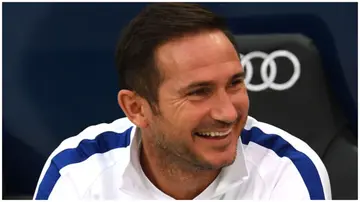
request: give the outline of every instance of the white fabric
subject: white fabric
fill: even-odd
[[[43,197],[51,199],[111,200],[142,199],[164,199],[171,200],[172,198],[159,190],[145,176],[140,165],[138,155],[140,137],[135,126],[126,118],[121,118],[109,124],[101,124],[89,127],[79,134],[64,141],[50,156],[46,163],[42,172],[35,192],[34,199]],[[296,155],[298,167],[288,156],[280,157],[272,148],[268,148],[252,140],[246,144],[239,140],[236,160],[232,165],[224,168],[212,184],[194,199],[225,199],[229,200],[236,199],[264,200],[275,199],[310,199],[310,192],[315,193],[317,189],[323,191],[326,199],[332,199],[328,174],[322,162],[315,152],[304,142],[280,129],[265,123],[260,122],[249,116],[245,128],[249,132],[251,139],[257,137],[266,138],[271,136],[279,138],[288,145],[287,149],[292,149],[291,155]],[[67,150],[77,148],[82,140],[92,140],[106,132],[113,132],[114,137],[124,135],[123,132],[130,128],[131,127],[131,142],[129,146],[111,149],[105,152],[93,153],[84,152],[79,156],[90,155],[80,162],[69,164],[57,170],[53,168],[61,165],[53,160],[59,154]],[[319,176],[319,184],[314,181],[309,182],[309,177],[304,176],[300,173],[307,173],[312,172],[310,176]],[[54,186],[47,185],[50,178],[54,181]],[[46,189],[51,190],[50,194],[44,193]],[[316,169],[303,170],[312,166]],[[98,147],[108,146],[99,143]],[[56,171],[60,177],[56,177]]]

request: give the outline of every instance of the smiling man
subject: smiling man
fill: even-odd
[[[244,70],[241,64],[234,40],[221,18],[195,4],[173,3],[155,3],[145,8],[125,29],[118,45],[117,54],[117,63],[121,89],[118,94],[118,102],[126,116],[108,124],[101,124],[89,127],[79,134],[64,141],[51,155],[45,165],[36,189],[34,199],[82,199],[86,200],[101,199],[123,200],[130,199],[263,199],[331,199],[330,183],[326,169],[320,159],[312,149],[302,141],[282,130],[248,116],[249,101],[244,80]]]

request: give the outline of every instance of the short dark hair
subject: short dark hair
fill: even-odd
[[[158,103],[158,89],[164,78],[161,72],[155,63],[155,50],[160,46],[173,39],[179,38],[186,35],[199,33],[203,31],[220,30],[228,37],[233,44],[235,49],[237,49],[234,38],[226,26],[225,20],[206,9],[194,3],[152,3],[146,7],[131,21],[127,27],[123,29],[116,51],[116,63],[118,72],[120,89],[127,89],[133,91],[148,101],[154,110]]]

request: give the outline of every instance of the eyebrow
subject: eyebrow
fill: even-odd
[[[204,87],[208,87],[215,86],[215,83],[211,81],[198,81],[200,82],[196,82],[189,84],[189,85],[182,88],[181,88],[179,92],[184,93],[189,90]],[[238,73],[237,73],[230,78],[229,81],[231,81],[235,79],[244,79],[245,77],[245,72],[243,71]]]
[[[243,71],[241,72],[240,72],[232,76],[230,80],[238,79],[241,78],[239,79],[244,79],[245,77],[245,72]]]

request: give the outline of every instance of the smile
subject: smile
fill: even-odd
[[[200,136],[215,137],[220,137],[225,136],[229,134],[231,132],[232,128],[228,129],[227,131],[223,132],[212,132],[214,131],[208,132],[196,132],[195,134]]]

